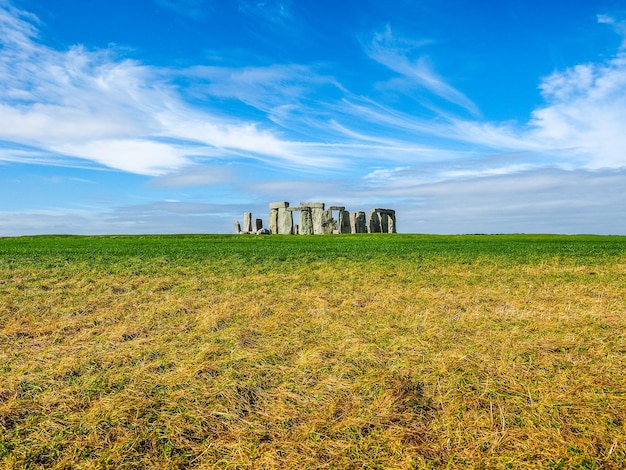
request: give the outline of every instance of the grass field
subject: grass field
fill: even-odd
[[[315,237],[281,236],[149,236],[95,237],[49,236],[0,239],[0,467],[5,468],[515,468],[626,468],[626,237],[568,236],[430,236],[383,234]]]

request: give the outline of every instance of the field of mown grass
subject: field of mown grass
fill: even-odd
[[[153,236],[95,237],[49,236],[0,239],[0,468],[91,468],[551,468],[626,468],[626,237],[568,236],[427,236],[397,234],[313,237],[281,236]]]

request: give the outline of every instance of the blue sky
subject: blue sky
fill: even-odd
[[[573,1],[361,0],[109,0],[103,3],[68,0],[0,0],[0,236],[49,233],[103,234],[132,233],[229,233],[245,210],[267,220],[269,201],[320,201],[357,211],[380,207],[396,208],[399,231],[417,233],[581,233],[626,234],[626,2],[622,0]]]

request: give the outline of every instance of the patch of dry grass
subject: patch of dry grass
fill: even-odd
[[[411,257],[318,260],[249,265],[233,263],[231,258],[184,263],[155,258],[123,265],[100,263],[15,263],[0,269],[0,460],[5,468],[606,468],[626,468],[626,256],[580,261],[574,258],[545,256],[535,262],[504,262],[482,255],[471,261],[442,256],[419,261]]]

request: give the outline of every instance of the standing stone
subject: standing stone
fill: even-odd
[[[252,216],[251,212],[245,212],[244,215],[244,232],[249,233],[253,232],[252,231]]]
[[[241,225],[239,221],[235,221],[235,233],[238,234],[241,232]]]
[[[257,232],[262,229],[263,229],[263,223],[262,219],[257,219],[259,218],[255,219],[255,230],[253,231]]]
[[[314,234],[319,235],[324,233],[323,228],[324,210],[320,208],[311,208]]]
[[[381,232],[384,233],[389,233],[389,215],[387,211],[384,211],[380,212],[380,218]]]
[[[389,210],[389,233],[397,233],[397,229],[396,218],[395,210]]]
[[[355,228],[354,234],[355,233],[367,233],[367,228],[366,217],[365,212],[361,211],[359,211],[354,214]]]
[[[313,227],[312,212],[310,207],[301,207],[300,211],[300,215],[299,234],[304,235],[314,235]]]
[[[346,234],[351,233],[351,214],[344,209],[340,209],[339,212],[338,230],[340,234]]]
[[[380,233],[381,231],[380,219],[378,214],[376,210],[374,209],[370,211],[369,218],[369,233]]]
[[[270,231],[273,235],[278,233],[278,209],[273,208],[271,209],[270,210],[270,214],[269,219]]]
[[[333,217],[331,210],[323,210],[322,213],[322,221],[321,219],[322,227],[322,234],[326,235],[333,234],[333,232],[336,227],[336,222]]]
[[[289,235],[293,234],[293,218],[292,211],[287,210],[287,208],[278,208],[278,234],[282,234]]]

